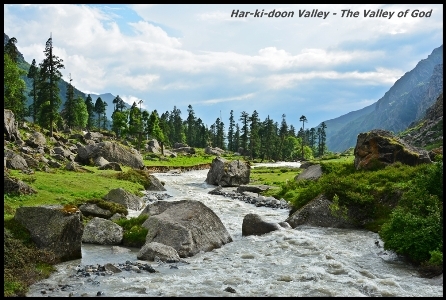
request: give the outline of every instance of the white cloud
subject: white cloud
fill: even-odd
[[[377,68],[375,72],[365,72],[353,71],[347,72],[325,71],[314,71],[302,73],[281,74],[268,76],[266,79],[262,79],[271,89],[278,89],[291,88],[309,80],[320,79],[343,80],[347,80],[352,84],[372,85],[387,84],[393,83],[401,77],[404,73],[403,71],[397,70],[381,68]]]
[[[198,102],[195,102],[195,104],[205,104],[203,105],[215,104],[224,102],[237,101],[242,101],[252,99],[255,95],[255,93],[248,93],[250,94],[246,94],[239,96],[229,97],[225,98],[211,99]]]

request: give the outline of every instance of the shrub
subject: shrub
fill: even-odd
[[[123,245],[133,247],[141,247],[145,244],[148,231],[147,229],[141,226],[147,219],[149,215],[141,215],[135,218],[125,219],[121,219],[114,221],[114,222],[122,227],[124,231],[123,238]]]
[[[418,263],[432,260],[434,263],[439,261],[437,250],[442,252],[443,246],[443,205],[442,201],[443,193],[443,178],[442,163],[420,167],[419,172],[412,181],[408,191],[402,195],[397,208],[393,211],[388,222],[384,223],[379,233],[384,242],[384,247],[406,256],[413,261]]]

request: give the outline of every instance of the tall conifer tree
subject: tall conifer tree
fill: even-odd
[[[51,137],[53,134],[53,126],[58,116],[58,112],[62,102],[59,95],[60,90],[58,84],[62,76],[60,69],[64,69],[63,60],[53,54],[52,37],[47,40],[44,52],[45,58],[40,64],[38,102],[38,123],[45,127],[49,127]]]

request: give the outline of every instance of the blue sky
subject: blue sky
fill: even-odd
[[[173,111],[174,105],[181,110],[183,119],[187,119],[187,106],[192,105],[196,116],[209,126],[220,116],[227,129],[230,110],[234,111],[235,120],[244,111],[251,115],[255,109],[262,121],[269,117],[280,124],[284,113],[288,125],[294,125],[297,129],[301,127],[300,116],[305,115],[308,121],[304,128],[316,127],[322,122],[362,108],[375,102],[402,76],[443,43],[443,4],[379,4],[357,5],[290,4],[162,5],[125,5],[107,4],[95,5],[41,4],[32,5],[4,4],[4,31],[10,37],[16,37],[18,49],[30,64],[34,58],[38,64],[44,59],[43,50],[51,32],[55,54],[64,60],[63,78],[68,81],[70,73],[76,88],[86,93],[119,95],[129,104],[143,100],[143,107],[150,112],[155,109],[160,113]],[[233,11],[256,12],[255,11],[295,12],[293,17],[230,17]],[[365,11],[394,13],[392,17],[364,17]],[[304,11],[326,12],[326,17],[298,17]],[[341,17],[342,10],[358,11],[358,17]]]

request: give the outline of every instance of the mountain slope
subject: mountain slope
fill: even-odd
[[[443,89],[443,45],[433,50],[433,51],[427,58],[420,61],[414,69],[404,75],[398,80],[394,84],[385,95],[374,104],[359,111],[355,119],[353,114],[348,119],[347,114],[335,119],[326,121],[327,129],[327,146],[330,151],[341,152],[350,147],[354,147],[358,133],[365,132],[376,128],[392,131],[396,133],[403,131],[413,122],[419,119],[425,114],[426,110],[437,98]],[[330,124],[335,124],[334,128],[328,131]],[[366,108],[370,110],[374,107],[372,111],[366,113]]]

